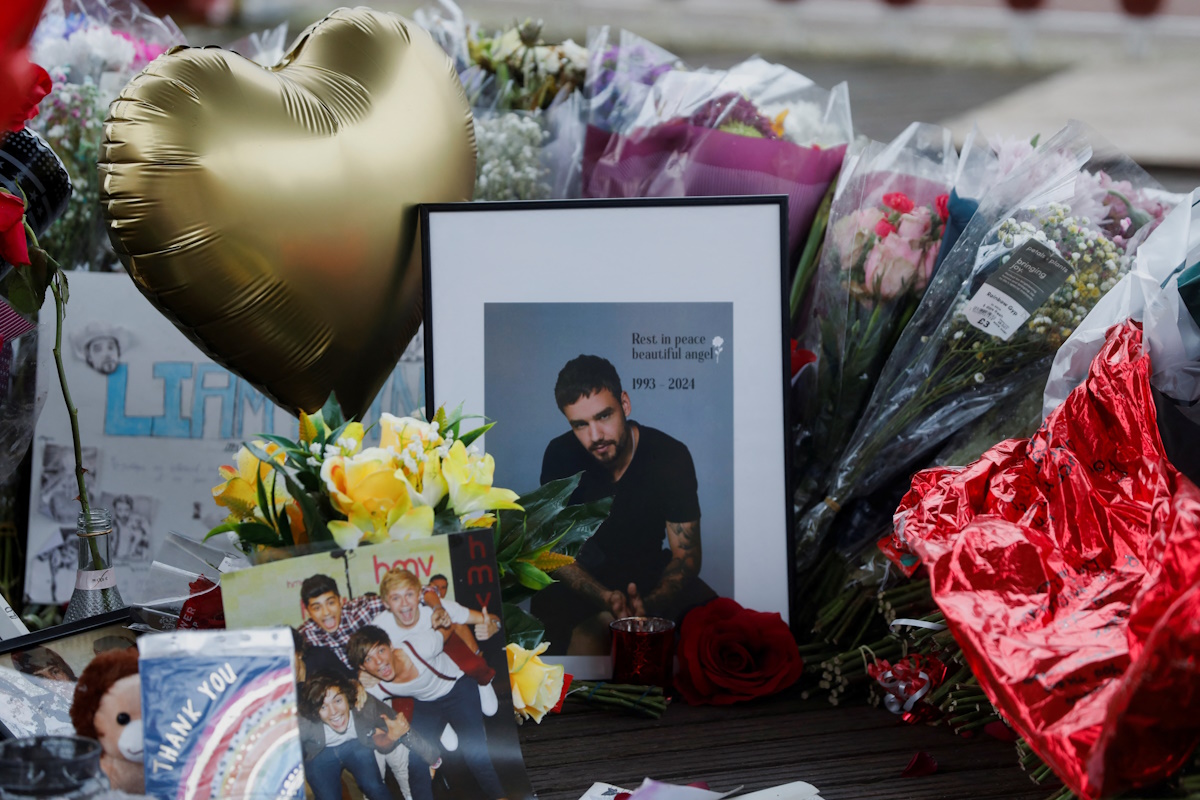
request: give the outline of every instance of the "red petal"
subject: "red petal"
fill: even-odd
[[[984,732],[996,739],[1006,742],[1016,742],[1020,736],[1010,727],[1002,721],[994,721],[984,726]]]
[[[924,777],[936,773],[938,768],[936,760],[930,755],[923,751],[918,751],[910,761],[908,765],[901,773],[901,777]]]

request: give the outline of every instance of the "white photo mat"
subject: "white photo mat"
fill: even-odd
[[[718,465],[732,486],[732,597],[745,607],[789,616],[791,513],[788,486],[787,363],[785,321],[786,197],[742,197],[436,205],[422,208],[426,287],[426,392],[428,408],[462,406],[471,413],[485,413],[485,304],[732,304],[732,332],[724,349],[732,359],[732,465]],[[575,676],[606,676],[611,670],[608,657],[567,656],[560,659]],[[701,524],[705,563],[709,560],[709,537],[720,533]],[[504,482],[505,464],[497,456],[497,484],[523,491]],[[562,433],[569,430],[550,398],[550,411]],[[623,389],[631,389],[628,375],[621,374]],[[651,422],[669,428],[670,420]]]

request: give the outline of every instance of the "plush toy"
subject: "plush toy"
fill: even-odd
[[[97,739],[102,746],[101,767],[115,790],[141,794],[144,790],[143,739],[140,683],[137,648],[105,652],[94,658],[79,677],[70,714],[78,735]]]

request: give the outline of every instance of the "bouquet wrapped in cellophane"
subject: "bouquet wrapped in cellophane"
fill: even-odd
[[[49,0],[32,41],[32,59],[49,71],[54,87],[41,105],[41,112],[29,125],[44,137],[65,164],[74,189],[66,212],[39,242],[63,268],[115,269],[118,265],[104,231],[100,207],[97,162],[108,106],[126,83],[158,55],[175,45],[186,44],[184,36],[169,18],[159,19],[138,0]]]
[[[553,199],[578,197],[584,133],[582,90],[588,62],[586,49],[570,40],[551,45],[543,40],[541,22],[526,21],[490,35],[480,31],[451,0],[441,0],[440,7],[419,10],[415,17],[453,59],[472,107],[478,153],[475,199],[492,201]]]
[[[754,57],[727,70],[684,70],[662,49],[623,33],[615,46],[605,28],[588,38],[591,58],[585,91],[588,105],[588,128],[583,161],[583,196],[588,197],[658,197],[787,194],[789,201],[789,244],[793,263],[801,250],[823,196],[838,173],[852,130],[846,84],[828,91],[790,69]]]
[[[843,448],[905,323],[911,317],[928,285],[943,241],[950,187],[959,163],[950,132],[939,126],[914,123],[888,145],[876,142],[857,145],[847,159],[833,199],[814,293],[815,301],[800,342],[817,355],[814,388],[804,394],[809,401],[801,409],[798,504],[823,488],[824,473]]]
[[[1072,123],[1023,161],[1011,176],[990,191],[937,274],[884,369],[847,448],[835,466],[825,498],[811,507],[798,524],[796,542],[799,565],[810,565],[840,508],[852,499],[870,494],[917,465],[948,437],[1007,398],[1032,375],[1047,375],[1056,350],[1095,304],[1128,269],[1134,250],[1170,209],[1152,179],[1127,158],[1103,144],[1081,124]],[[877,530],[847,530],[838,546],[852,551]]]

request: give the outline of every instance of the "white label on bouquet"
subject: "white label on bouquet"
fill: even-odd
[[[77,572],[75,587],[81,590],[96,590],[110,588],[116,585],[116,574],[113,568],[103,570],[91,571],[82,571]]]
[[[1031,239],[1012,251],[1008,261],[988,278],[968,304],[964,312],[969,323],[980,330],[1007,341],[1071,274],[1072,268],[1050,245]]]

